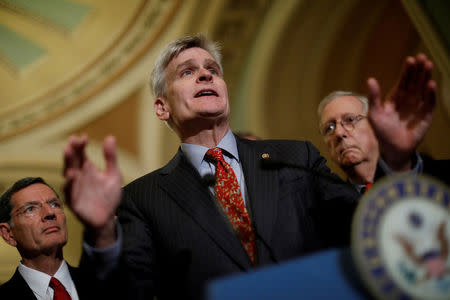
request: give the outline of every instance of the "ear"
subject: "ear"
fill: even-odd
[[[154,108],[156,113],[156,115],[160,120],[164,121],[168,121],[170,116],[169,107],[167,103],[166,99],[159,97],[155,100],[154,104]]]
[[[3,222],[4,223],[0,223],[0,233],[5,242],[14,247],[18,246],[17,245],[17,243],[14,237],[14,235],[11,229],[11,227],[9,223]]]

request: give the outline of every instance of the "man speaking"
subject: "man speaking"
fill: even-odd
[[[208,280],[289,259],[329,247],[347,245],[350,237],[350,221],[359,195],[354,189],[331,174],[323,158],[311,143],[296,141],[253,141],[241,139],[234,135],[229,126],[230,107],[217,45],[201,36],[187,36],[174,41],[167,45],[158,58],[152,76],[156,116],[169,125],[179,137],[181,144],[177,153],[167,165],[136,180],[120,190],[120,174],[115,157],[115,142],[113,137],[106,138],[104,144],[106,167],[105,172],[99,171],[86,156],[87,137],[71,137],[64,151],[67,198],[72,209],[83,222],[91,225],[86,234],[86,241],[93,247],[88,250],[121,254],[111,258],[105,268],[121,268],[130,275],[141,298],[156,296],[160,299],[187,298],[199,299]],[[117,214],[123,236],[117,239],[114,214],[120,203]]]

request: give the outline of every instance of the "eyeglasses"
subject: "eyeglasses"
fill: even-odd
[[[22,215],[26,217],[33,217],[39,215],[40,215],[44,203],[47,204],[54,213],[63,213],[63,202],[56,198],[54,198],[44,202],[33,201],[26,204],[17,209],[12,215],[14,214],[18,215]]]
[[[367,117],[359,114],[345,114],[341,119],[340,121],[339,121],[343,128],[348,131],[352,131],[357,123],[364,118],[366,118]],[[331,136],[336,133],[335,132],[337,127],[337,122],[338,121],[335,120],[327,122],[326,123],[322,125],[320,129],[320,133],[324,136]]]

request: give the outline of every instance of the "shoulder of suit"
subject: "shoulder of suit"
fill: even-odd
[[[282,161],[285,163],[297,164],[298,163],[305,164],[306,161],[315,160],[320,154],[318,150],[308,141],[290,140],[281,140],[275,140],[244,141],[243,144],[246,144],[246,146],[251,147],[258,153],[265,156],[270,157],[276,160]]]
[[[136,188],[142,185],[147,186],[148,186],[150,182],[157,180],[159,174],[165,173],[164,172],[164,167],[162,167],[135,179],[123,187],[124,190],[127,190]]]
[[[124,186],[124,190],[136,188],[142,185],[147,186],[153,181],[157,181],[160,176],[159,175],[168,173],[175,168],[176,168],[181,161],[185,159],[183,154],[181,150],[179,149],[177,153],[174,156],[167,164],[160,168],[146,174],[132,181],[126,185]]]
[[[285,153],[290,153],[295,156],[296,155],[304,155],[311,151],[316,151],[315,147],[312,143],[308,141],[290,140],[265,140],[264,142],[266,147],[270,147],[278,152]]]
[[[311,143],[307,141],[296,140],[282,139],[273,139],[259,140],[253,141],[255,140],[249,140],[238,138],[239,143],[241,143],[256,147],[261,146],[288,147],[303,147]]]
[[[6,295],[10,295],[11,292],[13,292],[21,286],[27,286],[26,282],[20,274],[17,269],[16,270],[12,277],[7,281],[1,285],[0,286],[0,294],[2,297]]]
[[[433,177],[447,184],[448,185],[450,185],[450,160],[446,159],[440,160],[433,159],[433,158],[427,155],[421,153],[420,155],[421,155],[423,162],[423,173],[424,173]]]

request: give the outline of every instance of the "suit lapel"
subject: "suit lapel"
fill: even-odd
[[[261,167],[262,155],[270,155],[274,151],[269,148],[259,147],[255,146],[256,144],[251,145],[236,138],[238,147],[240,160],[243,168],[248,195],[248,199],[251,209],[253,225],[258,235],[264,240],[264,243],[270,243],[272,232],[277,215],[277,201],[279,193],[278,186],[278,174],[276,170],[265,169]],[[260,254],[261,249],[257,250]]]
[[[33,292],[17,269],[16,270],[12,278],[7,282],[3,288],[8,287],[8,288],[2,291],[1,298],[8,299],[36,299],[36,298]]]
[[[73,282],[74,282],[77,293],[80,299],[84,299],[93,294],[95,290],[91,288],[96,284],[92,282],[87,278],[88,274],[83,274],[82,270],[79,268],[75,268],[67,264],[68,266],[69,272]],[[89,284],[93,285],[91,286],[87,285]]]
[[[165,190],[178,205],[187,212],[210,237],[225,252],[243,269],[247,269],[251,267],[251,263],[238,238],[232,230],[230,226],[224,218],[208,189],[195,168],[189,163],[180,150],[175,157],[163,170],[160,182],[161,188]]]

